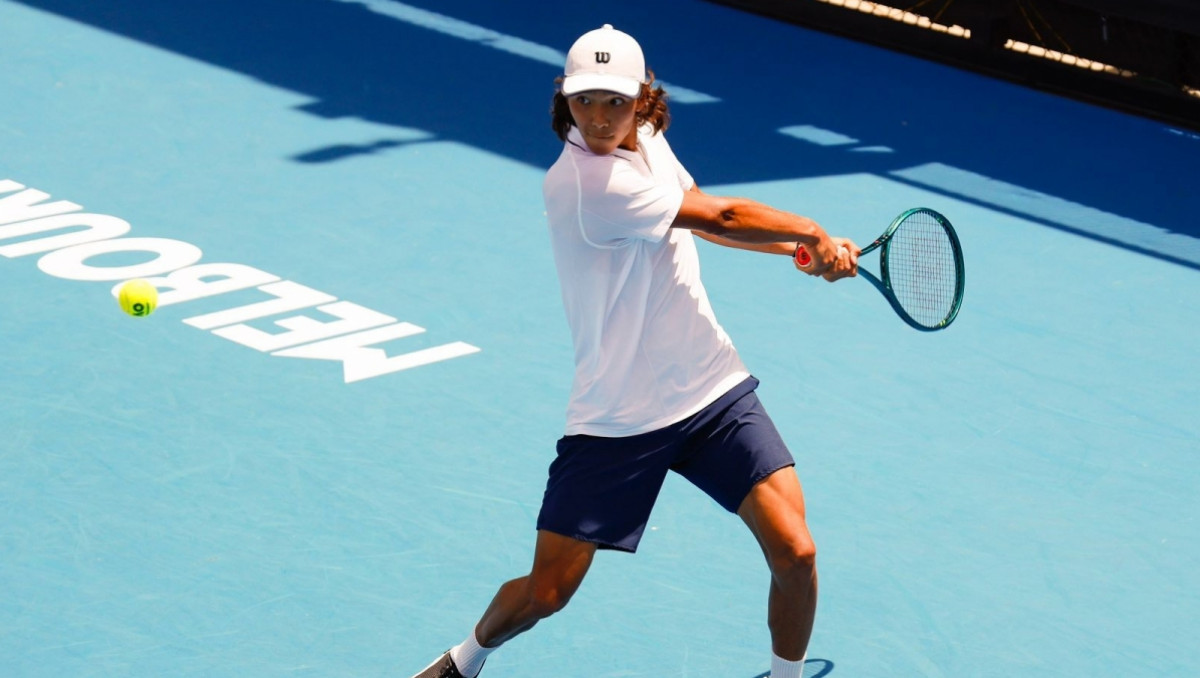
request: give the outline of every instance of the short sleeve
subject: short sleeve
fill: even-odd
[[[614,168],[603,188],[588,196],[581,207],[584,234],[594,246],[618,246],[633,240],[660,241],[666,236],[682,205],[684,189],[676,182],[661,182],[629,165],[621,165]]]
[[[695,184],[694,179],[678,159],[664,137],[659,135],[664,150],[670,157],[675,167],[680,186],[685,192],[691,190]]]

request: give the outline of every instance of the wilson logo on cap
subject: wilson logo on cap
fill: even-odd
[[[631,36],[613,28],[611,24],[606,24],[600,28],[588,32],[575,41],[567,55],[561,92],[567,96],[590,90],[611,91],[630,97],[638,97],[642,86],[646,81],[645,61],[641,48]]]

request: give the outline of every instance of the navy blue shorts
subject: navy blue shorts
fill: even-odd
[[[754,391],[759,382],[752,376],[700,412],[680,422],[655,431],[627,437],[609,438],[584,435],[565,436],[557,442],[557,457],[550,465],[549,476],[536,528],[596,544],[601,548],[635,552],[668,471],[675,471],[701,489],[729,512],[735,512],[753,487],[776,470],[794,465],[794,460]]]

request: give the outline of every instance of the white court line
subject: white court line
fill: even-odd
[[[334,0],[348,4],[360,4],[372,12],[450,36],[479,44],[553,66],[561,71],[567,55],[559,50],[444,15],[393,0]],[[719,102],[719,98],[691,89],[658,81],[669,92],[672,103],[694,104]]]

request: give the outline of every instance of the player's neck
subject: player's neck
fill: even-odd
[[[627,136],[617,147],[624,150],[637,152],[638,130],[635,124]]]

